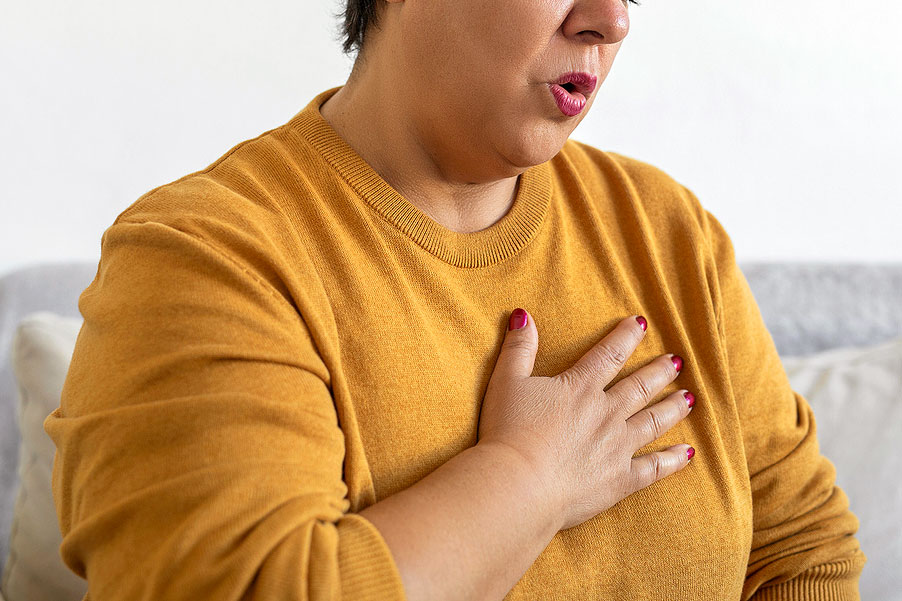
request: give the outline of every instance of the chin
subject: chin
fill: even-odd
[[[519,135],[507,139],[500,150],[510,164],[517,168],[519,172],[549,160],[558,154],[566,142],[573,128],[563,126],[559,123],[548,122],[533,125],[530,129],[521,129]]]

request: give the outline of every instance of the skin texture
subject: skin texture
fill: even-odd
[[[594,103],[629,27],[628,1],[624,0],[387,0],[380,4],[378,27],[369,29],[355,67],[345,86],[320,108],[325,120],[400,194],[441,225],[458,232],[474,232],[490,227],[507,213],[513,202],[520,173],[555,156]],[[598,85],[580,114],[570,118],[559,112],[547,84],[568,71],[583,71],[598,76]]]

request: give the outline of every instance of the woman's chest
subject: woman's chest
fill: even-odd
[[[609,298],[593,310],[587,310],[580,296],[559,293],[522,297],[508,308],[503,299],[477,307],[478,301],[463,302],[459,313],[442,314],[440,309],[403,315],[377,333],[355,339],[343,354],[350,397],[343,402],[352,402],[377,501],[408,487],[468,447],[476,444],[481,406],[505,335],[509,311],[519,305],[529,310],[540,333],[533,376],[551,376],[567,368],[607,334],[621,318],[635,313],[646,316],[650,329],[611,385],[663,354],[674,351],[685,359],[682,373],[649,401],[653,403],[684,387],[698,399],[692,412],[658,439],[633,453],[639,455],[686,442],[696,448],[696,455],[685,469],[637,492],[591,520],[556,536],[507,599],[543,599],[552,582],[563,598],[618,598],[616,591],[666,590],[669,598],[717,599],[738,598],[745,572],[752,533],[751,500],[738,420],[729,391],[714,374],[725,372],[712,333],[697,327],[687,340],[665,307],[634,298]],[[375,311],[371,317],[383,323],[392,316],[387,306]],[[712,595],[701,596],[692,579],[702,578]],[[641,594],[630,594],[629,599],[642,599]]]
[[[734,474],[744,465],[744,456],[734,448],[741,438],[718,336],[715,315],[701,285],[681,291],[664,291],[657,285],[646,285],[583,263],[581,271],[563,267],[550,273],[542,285],[466,286],[443,277],[395,280],[359,278],[360,298],[380,298],[381,302],[361,302],[335,310],[336,329],[340,334],[341,364],[332,374],[343,380],[342,386],[333,386],[335,401],[356,417],[355,432],[345,431],[346,436],[359,436],[371,474],[376,501],[408,487],[469,446],[476,444],[481,406],[504,340],[510,311],[519,306],[528,310],[539,333],[532,376],[553,376],[569,368],[593,346],[603,340],[626,315],[645,315],[649,330],[606,389],[663,354],[676,353],[685,359],[681,374],[649,400],[649,405],[684,387],[694,394],[698,402],[690,415],[642,451],[680,443],[690,443],[722,472]],[[676,302],[694,296],[698,297],[689,311]]]

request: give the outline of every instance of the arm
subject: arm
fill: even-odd
[[[45,429],[58,447],[53,469],[54,497],[63,537],[60,553],[71,570],[88,581],[89,595],[94,601],[169,599],[340,599],[392,601],[406,599],[500,599],[513,587],[559,529],[549,496],[537,494],[533,476],[510,450],[486,443],[469,448],[414,485],[355,514],[350,513],[343,476],[344,441],[328,386],[329,375],[300,314],[277,290],[203,240],[164,224],[119,222],[104,233],[99,274],[78,300],[84,319],[58,409],[45,420]]]
[[[409,601],[456,599],[502,599],[515,585],[556,534],[560,525],[556,519],[561,513],[551,506],[548,495],[537,494],[533,477],[519,458],[508,449],[488,443],[479,443],[454,457],[416,484],[359,512],[376,525],[389,545],[402,577]]]
[[[104,233],[98,275],[80,297],[78,305],[84,318],[62,393],[60,406],[43,424],[57,448],[51,481],[63,540],[59,551],[71,571],[88,580],[89,597],[95,601],[129,601],[225,599],[259,600],[342,599],[386,601],[404,600],[403,586],[387,545],[370,521],[350,512],[343,478],[344,440],[328,385],[329,375],[294,304],[251,270],[199,238],[163,224],[117,222]]]
[[[858,580],[866,558],[854,536],[859,524],[842,489],[835,486],[835,466],[819,452],[814,415],[806,399],[792,390],[771,336],[767,329],[746,279],[736,263],[732,244],[724,228],[710,212],[702,209],[707,240],[710,247],[714,272],[712,281],[721,338],[728,362],[731,386],[740,421],[752,492],[754,533],[742,601],[761,601],[798,599],[859,600]]]

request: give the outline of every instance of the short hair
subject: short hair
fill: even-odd
[[[346,0],[344,12],[336,16],[344,20],[341,28],[342,44],[342,49],[348,55],[354,50],[358,55],[363,45],[363,42],[367,29],[375,25],[377,18],[377,3],[383,0]]]
[[[366,30],[376,24],[378,3],[384,0],[346,0],[345,10],[336,17],[344,19],[341,29],[343,51],[348,54],[355,50],[358,55],[362,47]],[[634,4],[639,5],[638,0],[628,0]]]

